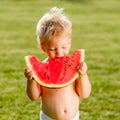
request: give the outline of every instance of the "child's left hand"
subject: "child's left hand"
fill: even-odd
[[[86,62],[82,62],[82,64],[81,62],[78,68],[78,71],[80,75],[84,75],[87,71],[87,66]]]

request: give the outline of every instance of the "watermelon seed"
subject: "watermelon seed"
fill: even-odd
[[[62,81],[62,78],[60,78],[60,81]]]
[[[50,77],[48,77],[48,80],[50,80]]]
[[[47,72],[45,72],[44,75],[45,77],[47,74]]]

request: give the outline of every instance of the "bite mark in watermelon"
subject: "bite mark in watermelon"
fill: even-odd
[[[77,69],[80,63],[84,61],[84,49],[79,49],[75,51],[73,55],[69,56],[66,56],[54,59],[51,59],[45,62],[43,62],[38,59],[34,56],[25,56],[25,60],[27,65],[30,69],[34,71],[33,78],[42,86],[50,88],[59,88],[67,86],[74,82],[79,75],[79,72],[78,74]]]

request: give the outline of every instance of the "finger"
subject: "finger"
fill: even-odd
[[[81,62],[78,67],[78,71],[79,70],[83,68],[83,62]]]
[[[82,75],[86,73],[85,71],[81,70],[79,70],[79,74]]]
[[[24,69],[26,70],[24,71],[28,72],[33,71],[28,67]]]
[[[87,70],[87,65],[84,61],[81,65],[81,69],[83,70]]]
[[[83,63],[81,63],[79,67],[80,67],[78,70],[81,75],[86,73],[87,71],[87,65],[84,61]]]
[[[31,79],[32,79],[32,76],[33,72],[29,69],[25,69],[24,74],[26,78]]]

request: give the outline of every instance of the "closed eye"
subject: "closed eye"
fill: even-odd
[[[66,49],[66,47],[61,47],[64,49]]]
[[[51,51],[55,51],[57,49],[52,48],[47,50]]]

